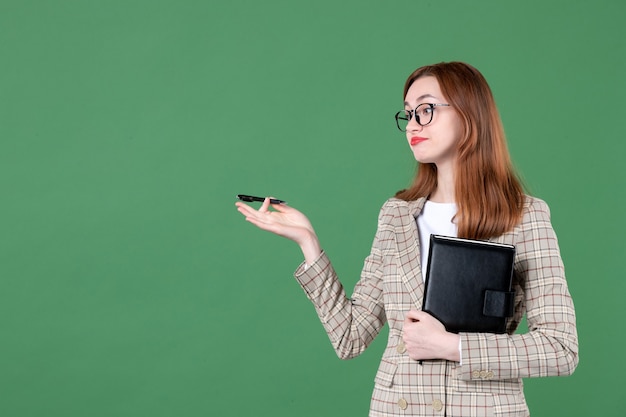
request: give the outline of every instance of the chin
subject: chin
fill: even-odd
[[[414,157],[417,162],[421,164],[434,163],[430,158],[426,157],[423,155],[419,155],[414,153]]]

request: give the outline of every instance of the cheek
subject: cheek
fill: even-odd
[[[450,143],[458,146],[459,142],[462,140],[465,130],[464,126],[462,122],[459,118],[454,118],[450,124],[450,128],[448,134],[448,138]]]

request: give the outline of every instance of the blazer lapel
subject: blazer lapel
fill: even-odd
[[[415,201],[406,202],[398,206],[398,212],[396,228],[396,237],[397,251],[399,258],[399,266],[401,270],[401,278],[404,284],[408,288],[408,292],[417,309],[421,309],[424,289],[424,281],[421,270],[420,251],[419,239],[416,220],[416,216],[422,211],[426,198],[421,198]]]

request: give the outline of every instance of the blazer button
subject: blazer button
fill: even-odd
[[[398,401],[398,405],[400,409],[404,410],[408,407],[408,403],[407,402],[404,398],[400,398]]]
[[[480,377],[480,372],[477,370],[476,370],[472,372],[472,377],[476,379]]]
[[[487,374],[487,378],[489,379],[491,379],[495,376],[494,375],[493,371],[488,371]]]
[[[404,344],[405,343],[400,342],[397,346],[397,349],[396,349],[398,353],[402,354],[406,352],[406,348]]]
[[[481,370],[479,374],[482,379],[486,378],[487,376],[487,372],[483,370],[482,372]]]
[[[443,404],[441,400],[439,399],[435,399],[432,404],[433,409],[436,411],[441,411],[443,408]]]

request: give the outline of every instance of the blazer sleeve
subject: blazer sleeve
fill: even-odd
[[[556,236],[550,222],[549,207],[542,200],[530,198],[524,217],[515,234],[516,252],[515,273],[520,279],[520,285],[524,293],[523,301],[529,331],[525,334],[507,334],[461,333],[462,363],[458,377],[464,380],[484,379],[486,375],[490,379],[510,379],[565,375],[572,374],[578,363],[578,340],[576,327],[574,305],[568,289]]]
[[[383,299],[382,267],[383,257],[381,246],[386,233],[381,226],[383,216],[381,211],[378,224],[378,229],[369,256],[365,259],[361,277],[354,289],[352,297],[347,297],[344,289],[330,261],[325,252],[311,265],[305,269],[303,263],[299,266],[294,275],[308,297],[312,302],[321,321],[338,356],[342,359],[349,359],[360,355],[379,333],[386,322],[386,318]]]

